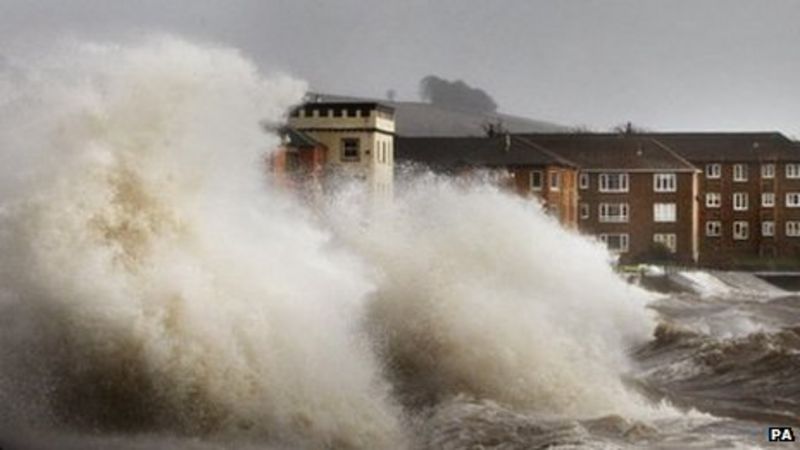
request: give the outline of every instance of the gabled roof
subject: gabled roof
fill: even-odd
[[[452,168],[468,166],[495,167],[526,166],[555,165],[574,167],[574,163],[522,137],[511,135],[503,135],[494,137],[397,137],[395,143],[395,156],[398,161],[413,161],[437,168]]]
[[[323,145],[304,132],[299,131],[291,127],[284,127],[279,131],[282,137],[285,146],[295,148],[312,148]]]
[[[608,133],[560,133],[558,134],[528,134],[520,136],[544,147],[558,155],[575,163],[585,170],[692,171],[698,169],[662,142],[647,135]]]
[[[786,160],[800,161],[800,147],[779,132],[740,132],[718,133],[708,132],[704,133],[695,132],[691,133],[649,133],[649,135],[668,145],[676,152],[688,160],[694,162],[752,162]]]

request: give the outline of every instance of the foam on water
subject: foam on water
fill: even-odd
[[[159,36],[131,46],[71,44],[34,61],[14,61],[14,74],[3,72],[0,127],[0,401],[13,407],[0,414],[28,427],[245,436],[300,445],[363,448],[402,448],[414,414],[461,395],[494,402],[516,410],[561,416],[592,417],[607,414],[644,417],[658,410],[625,388],[620,378],[628,369],[627,349],[646,340],[653,327],[645,293],[620,281],[610,269],[602,247],[560,227],[536,205],[485,185],[461,186],[430,176],[398,181],[400,192],[394,206],[368,212],[363,194],[356,189],[337,195],[315,215],[265,180],[264,156],[278,141],[262,131],[259,122],[280,120],[288,105],[299,100],[304,85],[284,77],[264,78],[236,51]]]

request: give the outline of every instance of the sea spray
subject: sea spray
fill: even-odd
[[[644,293],[621,282],[610,269],[602,246],[563,228],[533,201],[520,199],[483,182],[456,183],[423,173],[398,179],[398,198],[385,208],[373,208],[360,187],[330,193],[328,203],[309,208],[268,182],[263,157],[279,143],[258,124],[280,121],[288,105],[299,100],[304,86],[287,78],[265,79],[236,51],[161,36],[128,46],[73,43],[32,63],[16,62],[13,76],[4,74],[0,134],[0,401],[11,406],[0,417],[31,428],[204,435],[223,440],[232,437],[311,448],[403,448],[424,411],[444,403],[448,412],[464,397],[528,413],[589,417],[613,413],[641,417],[651,408],[624,387],[620,378],[628,369],[627,348],[646,339],[652,327]]]
[[[399,179],[404,188],[399,190],[394,207],[374,216],[368,228],[353,227],[355,218],[344,215],[345,205],[363,204],[355,194],[333,202],[327,219],[337,227],[337,233],[379,270],[378,289],[370,306],[369,322],[401,396],[412,405],[429,405],[462,394],[498,401],[521,409],[586,418],[609,413],[642,416],[652,409],[623,386],[621,377],[629,367],[626,350],[648,338],[654,324],[645,307],[650,298],[644,291],[621,282],[607,263],[608,255],[601,246],[563,228],[555,219],[546,216],[538,202],[518,198],[486,183],[464,184],[430,175]]]
[[[20,92],[2,106],[2,173],[0,246],[3,317],[15,313],[26,324],[1,330],[3,353],[0,393],[7,404],[41,403],[25,419],[35,427],[64,426],[112,431],[170,430],[181,433],[237,434],[341,448],[385,448],[397,445],[400,412],[392,405],[374,359],[354,328],[369,286],[356,258],[343,252],[323,251],[329,235],[312,226],[298,206],[264,182],[264,155],[279,142],[260,128],[261,120],[279,120],[289,104],[298,100],[304,86],[287,79],[263,80],[252,64],[230,50],[192,44],[166,37],[127,47],[76,44],[40,61],[29,70],[30,78],[14,87]],[[40,395],[17,399],[18,392]],[[35,423],[45,417],[55,423]]]

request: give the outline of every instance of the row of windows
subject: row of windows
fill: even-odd
[[[602,223],[627,223],[629,220],[629,212],[630,208],[628,203],[600,203],[598,207],[598,221]],[[677,218],[677,208],[675,203],[655,203],[653,206],[653,221],[662,223],[671,222],[676,222]],[[585,220],[590,218],[590,211],[588,203],[580,203],[580,218]]]
[[[628,233],[609,233],[599,235],[600,240],[605,244],[610,251],[618,253],[626,253],[629,249],[629,244],[630,238]],[[677,235],[673,233],[655,233],[653,236],[653,242],[664,246],[671,252],[677,252]]]
[[[629,191],[629,175],[626,173],[603,173],[598,175],[598,188],[599,192],[610,193],[624,193]],[[653,188],[655,192],[676,192],[677,188],[677,176],[673,173],[657,173],[653,175]],[[579,188],[585,190],[590,188],[590,177],[588,173],[581,173],[579,177]]]
[[[732,196],[733,209],[737,211],[745,211],[749,209],[749,194],[744,192],[736,192]],[[717,208],[721,207],[722,197],[720,193],[711,192],[706,194],[705,202],[706,208]],[[795,208],[800,207],[800,192],[792,192],[785,195],[785,206],[789,208]],[[775,193],[771,192],[766,192],[761,194],[761,207],[775,207]]]
[[[531,171],[530,175],[530,179],[531,189],[537,191],[542,189],[543,185],[543,171]],[[554,170],[549,173],[549,185],[551,190],[558,190],[560,185],[560,174]]]
[[[749,223],[745,221],[734,221],[732,227],[733,235],[733,239],[738,240],[745,240],[749,238]],[[722,223],[719,221],[706,221],[705,233],[707,237],[720,237],[722,234]],[[787,221],[785,224],[785,236],[790,237],[800,237],[800,221]],[[763,221],[761,224],[761,235],[764,237],[770,237],[775,236],[775,221]]]
[[[748,166],[745,164],[733,164],[733,180],[736,182],[744,182],[748,181]],[[719,179],[722,175],[722,164],[717,163],[707,164],[705,168],[705,176],[709,179]],[[776,166],[773,162],[766,164],[761,164],[761,179],[774,179],[776,172]],[[785,169],[785,175],[787,179],[800,179],[800,164],[792,163],[794,164],[786,164]]]

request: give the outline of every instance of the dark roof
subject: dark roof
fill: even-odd
[[[668,145],[674,150],[690,161],[705,162],[712,162],[740,161],[749,162],[785,160],[800,160],[800,148],[782,134],[777,132],[756,132],[702,133],[694,132],[692,133],[649,133],[649,135]]]
[[[575,166],[572,162],[526,139],[511,135],[503,135],[495,137],[398,137],[395,142],[395,156],[398,161],[411,161],[437,168],[451,168],[467,166],[493,167],[554,165],[569,166]]]
[[[307,96],[309,100],[324,103],[351,102],[375,102],[393,107],[395,111],[396,133],[401,136],[418,137],[484,137],[486,132],[484,128],[488,123],[501,123],[506,130],[512,133],[539,133],[562,132],[567,131],[568,127],[549,122],[501,113],[494,113],[457,110],[422,102],[392,101],[314,93]]]
[[[651,170],[692,171],[696,170],[695,166],[675,152],[668,146],[658,140],[646,135],[630,135],[615,133],[586,133],[560,134],[527,134],[519,137],[525,138],[548,149],[562,157],[574,162],[579,166],[587,170]]]
[[[319,146],[321,144],[306,133],[290,127],[283,127],[280,131],[284,143],[287,147],[300,148],[311,148]]]

